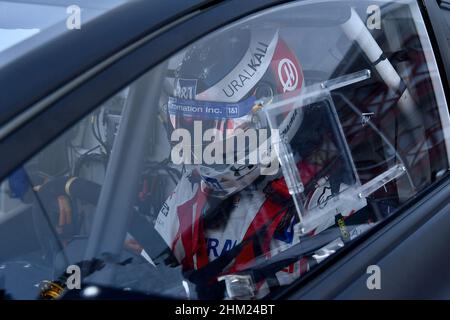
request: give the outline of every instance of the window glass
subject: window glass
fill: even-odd
[[[82,283],[106,282],[115,288],[189,299],[261,298],[302,278],[319,264],[389,216],[447,174],[450,160],[449,114],[433,52],[417,3],[409,1],[301,1],[260,12],[206,36],[165,61],[110,99],[10,175],[0,186],[0,286],[14,298],[53,297],[68,289],[66,268],[71,265],[82,266]]]

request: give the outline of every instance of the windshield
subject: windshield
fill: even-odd
[[[302,1],[265,10],[212,33],[190,45],[163,62],[111,98],[10,175],[0,186],[0,287],[13,298],[55,298],[74,289],[86,289],[85,284],[104,284],[118,289],[186,299],[251,299],[264,298],[303,279],[323,262],[390,216],[402,213],[405,206],[448,173],[450,161],[449,115],[435,59],[418,6],[415,1]],[[85,292],[95,298],[95,289]]]

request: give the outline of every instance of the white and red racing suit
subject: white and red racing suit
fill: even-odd
[[[166,201],[159,213],[155,224],[155,228],[170,248],[176,258],[182,265],[184,270],[200,269],[234,247],[241,242],[254,238],[255,233],[265,230],[259,238],[260,245],[255,246],[255,240],[248,241],[221,274],[227,274],[234,273],[249,268],[256,257],[263,255],[269,258],[297,243],[299,237],[295,235],[293,226],[298,221],[295,215],[290,215],[290,220],[282,232],[275,232],[288,211],[287,206],[291,203],[289,193],[283,178],[278,178],[253,185],[232,196],[233,203],[228,217],[225,223],[207,229],[204,224],[204,216],[207,205],[207,194],[202,191],[199,182],[193,183],[190,177],[195,172],[189,172],[184,174],[176,188]],[[280,285],[288,284],[309,270],[308,259],[303,258],[279,271],[275,275]],[[306,185],[316,174],[320,168],[300,161],[297,165],[301,174],[302,182]],[[343,213],[344,217],[352,214],[354,210],[349,209]],[[330,220],[326,227],[334,224],[334,219]],[[267,193],[268,186],[271,194]]]

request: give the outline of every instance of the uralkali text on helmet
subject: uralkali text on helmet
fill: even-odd
[[[247,95],[250,90],[261,80],[270,64],[272,60],[278,41],[278,33],[274,34],[258,34],[251,39],[250,45],[243,59],[234,68],[229,74],[214,86],[203,92],[198,95],[196,99],[203,100],[208,100],[212,96],[216,101],[235,102],[240,100]]]

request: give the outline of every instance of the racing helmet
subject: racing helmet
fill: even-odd
[[[194,165],[201,178],[202,190],[208,190],[209,196],[225,197],[241,190],[249,185],[260,175],[260,154],[257,148],[264,146],[270,151],[270,134],[265,117],[261,109],[275,99],[284,99],[297,94],[302,88],[304,81],[302,68],[296,56],[279,34],[278,30],[252,30],[245,28],[238,28],[222,32],[196,43],[189,47],[172,71],[171,90],[165,110],[168,133],[171,141],[176,130],[184,130],[190,133],[188,162]],[[295,111],[285,115],[287,126],[281,133],[290,139],[300,127],[302,117]],[[250,137],[256,137],[257,143],[250,143]],[[211,157],[206,160],[204,151],[211,151],[205,153]],[[239,141],[245,142],[239,146]]]

